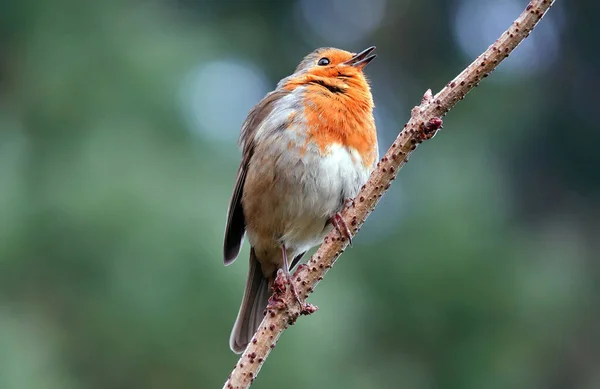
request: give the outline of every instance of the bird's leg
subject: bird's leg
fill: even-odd
[[[333,226],[339,231],[342,236],[348,239],[349,246],[352,246],[352,235],[350,230],[342,217],[340,212],[336,212],[330,219]]]
[[[283,262],[283,266],[284,274],[288,280],[289,281],[291,282],[291,277],[287,255],[287,251],[284,243],[281,246]]]
[[[297,292],[293,282],[292,276],[290,272],[289,263],[288,261],[286,248],[284,244],[280,247],[282,248],[283,266],[284,274],[287,280],[289,287],[297,301],[300,306],[302,306],[303,305]]]
[[[300,315],[309,315],[315,312],[318,308],[312,304],[302,301],[295,287],[289,265],[285,245],[282,245],[282,256],[284,265],[282,271],[283,275],[286,279],[290,289],[300,307]],[[281,275],[279,271],[276,280],[276,284],[281,284],[281,282],[277,282],[280,278]],[[299,270],[306,265],[300,265],[298,269]],[[281,285],[279,285],[279,289],[282,290]]]

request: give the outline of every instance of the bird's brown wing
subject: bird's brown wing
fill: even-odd
[[[242,148],[242,160],[237,175],[236,181],[230,202],[225,233],[223,251],[225,265],[231,264],[238,256],[245,232],[246,225],[242,205],[243,190],[245,182],[248,165],[253,155],[255,146],[255,136],[257,131],[273,110],[278,100],[290,92],[281,90],[277,90],[270,93],[258,104],[252,109],[242,127],[241,133],[239,141]]]
[[[245,221],[241,202],[243,186],[244,186],[246,174],[246,165],[243,160],[238,170],[235,186],[230,202],[225,233],[223,253],[224,257],[224,264],[227,265],[231,264],[238,256],[245,232]]]

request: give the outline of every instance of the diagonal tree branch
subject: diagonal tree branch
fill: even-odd
[[[553,0],[531,0],[524,11],[500,37],[482,54],[436,95],[432,96],[430,89],[426,92],[419,106],[413,108],[410,119],[357,196],[342,212],[342,217],[354,235],[357,232],[396,176],[397,172],[408,160],[409,155],[422,141],[433,137],[442,124],[440,117],[444,116],[447,112],[485,77],[489,75],[529,34],[554,2]],[[239,360],[224,386],[224,389],[244,389],[251,385],[282,332],[301,315],[313,312],[316,308],[308,304],[301,306],[285,283],[282,277],[278,276],[266,315],[253,339]],[[306,265],[301,265],[294,274],[294,286],[299,295],[305,298],[309,296],[349,243],[334,228]]]

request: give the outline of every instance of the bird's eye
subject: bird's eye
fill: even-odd
[[[317,64],[319,66],[325,66],[330,64],[330,60],[328,58],[324,57],[320,59],[319,60]]]

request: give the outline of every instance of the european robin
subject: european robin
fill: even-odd
[[[348,199],[354,198],[373,170],[378,159],[378,149],[373,110],[374,106],[369,84],[363,72],[365,66],[375,58],[373,46],[357,54],[334,48],[319,48],[305,57],[292,75],[285,78],[251,110],[241,129],[240,142],[242,157],[229,207],[224,242],[224,264],[230,265],[238,256],[245,232],[251,246],[248,273],[244,295],[230,339],[230,347],[236,353],[243,352],[262,320],[267,306],[271,287],[279,269],[290,279],[290,270],[296,265],[307,250],[321,242],[334,226],[350,240],[351,236],[339,213]]]

